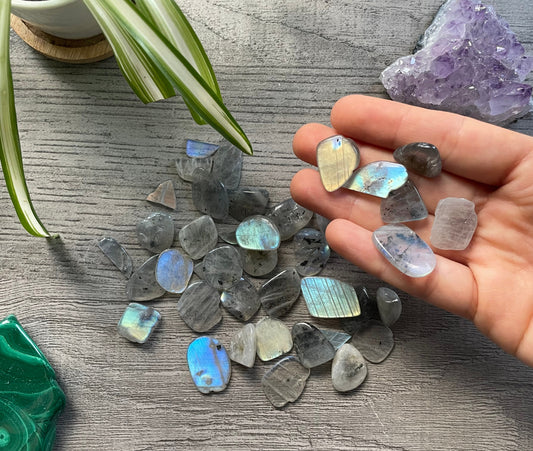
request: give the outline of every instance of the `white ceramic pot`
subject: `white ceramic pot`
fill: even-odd
[[[46,33],[59,37],[67,39],[81,39],[91,37],[101,33],[101,29],[82,0],[11,0],[11,10],[13,14],[19,17],[26,22],[36,26]]]

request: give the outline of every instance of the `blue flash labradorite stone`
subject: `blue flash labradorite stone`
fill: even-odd
[[[189,157],[196,158],[204,158],[212,156],[218,149],[219,145],[198,141],[196,140],[188,139],[186,143],[186,153]]]
[[[373,241],[378,250],[384,255],[387,260],[401,272],[411,277],[423,277],[429,274],[434,270],[436,263],[436,258],[430,247],[413,231],[406,226],[401,224],[389,224],[380,228],[373,233]]]
[[[160,313],[151,307],[136,303],[130,303],[124,312],[122,317],[118,324],[118,333],[123,337],[133,342],[140,343],[145,343],[150,336],[153,330],[158,324],[161,317]]]
[[[350,285],[332,278],[320,277],[304,277],[301,282],[301,289],[309,311],[312,316],[323,318],[338,318],[353,317],[361,314],[357,295],[354,288]]]
[[[408,176],[406,168],[401,164],[384,161],[376,161],[360,168],[353,175],[344,186],[349,189],[383,198],[385,198],[389,195],[390,191],[398,189],[406,183]]]
[[[187,357],[190,373],[194,383],[199,391],[203,393],[218,392],[222,391],[226,388],[231,376],[231,362],[225,348],[217,339],[207,336],[201,336],[193,341],[188,347]]]
[[[155,272],[157,281],[162,288],[171,293],[182,293],[186,288],[193,271],[194,265],[190,258],[181,254],[178,250],[172,249],[167,249],[160,254],[156,265]]]
[[[54,370],[46,358],[19,323],[14,315],[10,315],[0,323],[0,450],[23,450],[52,451],[55,435],[57,418],[65,406],[65,395],[57,383]]]
[[[243,249],[262,251],[270,251],[278,249],[280,245],[280,234],[278,229],[274,223],[264,216],[257,215],[248,218],[239,225],[236,231],[236,236],[237,242]]]

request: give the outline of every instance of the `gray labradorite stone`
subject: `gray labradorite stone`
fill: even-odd
[[[256,354],[256,339],[255,326],[252,324],[247,324],[236,333],[231,340],[229,348],[229,355],[230,359],[246,367],[251,368],[254,366]]]
[[[233,225],[219,224],[218,227],[218,234],[220,238],[221,239],[228,244],[237,245],[236,232],[236,228],[238,227]]]
[[[295,259],[296,263],[295,267],[299,274],[303,276],[312,276],[318,274],[325,266],[330,256],[330,249],[323,234],[317,230],[309,228],[304,228],[295,235],[293,239]]]
[[[225,290],[230,288],[241,279],[243,271],[239,252],[233,246],[222,246],[211,251],[204,257],[203,266],[204,280],[218,290]]]
[[[242,278],[231,287],[223,291],[220,297],[223,306],[228,312],[241,321],[247,321],[258,311],[261,305],[257,291],[250,281],[244,278]]]
[[[258,188],[241,188],[228,191],[229,203],[229,214],[237,220],[241,221],[250,216],[259,215],[264,215],[269,201],[269,193],[266,189]]]
[[[316,327],[308,323],[296,323],[292,329],[292,337],[295,350],[302,365],[307,368],[312,368],[320,365],[333,359],[335,353],[335,349],[324,334]]]
[[[362,286],[354,288],[358,298],[360,309],[360,315],[352,318],[341,318],[341,325],[345,331],[352,335],[368,325],[370,321],[379,319],[379,314],[377,304],[375,298],[371,297],[366,287]]]
[[[174,226],[172,218],[168,215],[163,213],[155,213],[150,215],[145,219],[139,222],[136,227],[136,230],[140,245],[151,252],[158,253],[172,246],[174,239]]]
[[[257,215],[249,217],[240,223],[236,231],[236,238],[239,245],[243,249],[259,251],[272,251],[278,249],[280,245],[280,234],[275,224],[268,218],[264,216]]]
[[[165,294],[165,290],[157,283],[155,271],[158,259],[158,255],[154,255],[143,263],[132,275],[127,282],[126,289],[127,299],[135,301],[146,301],[158,298]]]
[[[291,198],[290,198],[273,207],[267,215],[275,224],[277,226],[280,233],[280,237],[282,241],[290,238],[309,223],[313,215],[313,212],[299,205]]]
[[[229,202],[226,189],[219,179],[202,169],[196,169],[193,175],[192,186],[192,199],[196,209],[202,213],[206,214],[216,219],[222,219],[226,217],[228,213]]]
[[[278,262],[278,250],[270,251],[257,251],[241,249],[241,253],[243,261],[243,268],[245,272],[251,276],[258,277],[264,276],[271,273],[275,268]]]
[[[335,350],[339,349],[340,347],[351,339],[351,335],[346,333],[334,330],[326,329],[319,329],[329,341],[332,345]]]
[[[306,277],[301,280],[301,289],[310,314],[315,317],[324,318],[342,318],[359,316],[360,309],[357,295],[354,288],[348,284],[332,278],[320,277]]]
[[[414,142],[398,148],[392,153],[395,160],[402,164],[408,169],[416,173],[426,177],[436,177],[441,173],[442,167],[441,158],[437,147],[431,144],[423,142]]]
[[[262,361],[268,361],[276,358],[290,351],[293,345],[291,332],[287,326],[282,321],[272,318],[267,317],[259,321],[256,325],[256,332],[257,354]]]
[[[156,275],[156,279],[160,286],[170,293],[182,293],[186,288],[192,274],[194,265],[191,259],[175,249],[167,249],[159,255],[155,271]]]
[[[112,237],[105,237],[98,241],[98,246],[101,250],[112,263],[128,278],[130,277],[133,271],[133,263],[131,258],[124,248]]]
[[[351,343],[360,351],[364,358],[373,363],[380,363],[386,359],[390,354],[394,346],[394,340],[392,331],[387,327],[378,321],[371,321],[367,327],[361,330],[352,337]]]
[[[205,215],[188,224],[179,231],[178,236],[181,246],[190,257],[194,259],[202,258],[206,254],[215,247],[218,241],[218,233],[213,219],[209,215]]]
[[[198,282],[190,285],[183,293],[178,301],[177,308],[180,316],[187,325],[193,330],[197,332],[204,332],[209,330],[221,321],[222,317],[220,306],[219,292],[205,282]]]
[[[451,250],[464,250],[469,245],[477,226],[477,217],[474,203],[464,198],[455,198],[449,197],[439,201],[435,213],[435,219],[432,226],[430,240],[432,245],[438,249]]]
[[[218,150],[213,157],[213,165],[212,172],[213,176],[222,182],[226,189],[234,189],[238,187],[240,182],[243,162],[243,153],[236,146],[226,141],[220,145]]]
[[[331,221],[331,220],[325,217],[318,214],[315,214],[315,218],[317,226],[324,236],[325,238],[325,235],[327,227]]]
[[[296,357],[290,356],[281,360],[268,371],[264,374],[261,383],[265,395],[275,408],[280,408],[286,405],[287,403],[296,401],[302,393],[310,374],[310,370],[301,365]]]
[[[338,349],[333,360],[331,373],[332,377],[332,383],[335,389],[340,392],[344,392],[352,390],[360,386],[367,377],[368,371],[366,363],[362,355],[352,344],[346,343]]]
[[[259,291],[259,296],[263,307],[269,316],[277,318],[282,316],[290,310],[300,295],[300,277],[293,267],[283,271],[262,285]]]
[[[332,192],[343,186],[343,185],[350,177],[360,162],[360,155],[359,150],[355,142],[340,135],[336,135],[322,140],[317,146],[316,154],[318,167],[322,183],[327,191]]]
[[[388,327],[392,326],[400,317],[402,310],[402,303],[397,293],[391,289],[384,287],[380,287],[377,291],[376,299],[380,317],[384,325]]]
[[[381,218],[384,223],[394,223],[414,221],[425,219],[428,215],[427,209],[418,191],[412,182],[409,179],[403,186],[396,190],[390,192],[388,197],[382,200],[380,208]]]
[[[193,158],[186,156],[175,159],[176,167],[179,177],[185,181],[189,182],[193,182],[193,175],[195,170],[199,168],[204,170],[208,173],[212,171],[213,161],[211,157],[203,158]]]

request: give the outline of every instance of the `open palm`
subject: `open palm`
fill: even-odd
[[[329,193],[322,186],[318,172],[312,169],[305,169],[296,174],[291,184],[291,194],[298,203],[333,220],[327,228],[326,236],[331,248],[361,268],[406,292],[422,298],[435,305],[472,320],[479,329],[497,344],[529,365],[533,367],[533,138],[458,115],[409,106],[386,100],[354,95],[339,100],[331,112],[332,128],[317,124],[307,124],[296,133],[293,143],[294,153],[304,161],[316,165],[316,144],[323,139],[338,133],[353,138],[361,149],[361,165],[378,160],[392,160],[392,151],[399,146],[412,142],[422,141],[432,143],[439,148],[443,162],[443,172],[438,178],[430,179],[410,174],[429,211],[428,219],[408,224],[428,243],[435,209],[439,200],[448,197],[462,197],[475,202],[479,224],[470,245],[465,251],[445,251],[434,249],[437,256],[437,268],[428,276],[418,279],[405,276],[388,263],[372,243],[371,233],[382,225],[379,199],[344,189]]]

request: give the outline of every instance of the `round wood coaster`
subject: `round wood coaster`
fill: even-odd
[[[11,26],[16,33],[31,47],[42,54],[50,58],[58,61],[79,64],[95,62],[105,59],[113,55],[113,52],[111,47],[103,34],[98,35],[87,39],[81,39],[73,40],[60,38],[49,34],[30,24],[25,22],[16,16],[11,15]]]

